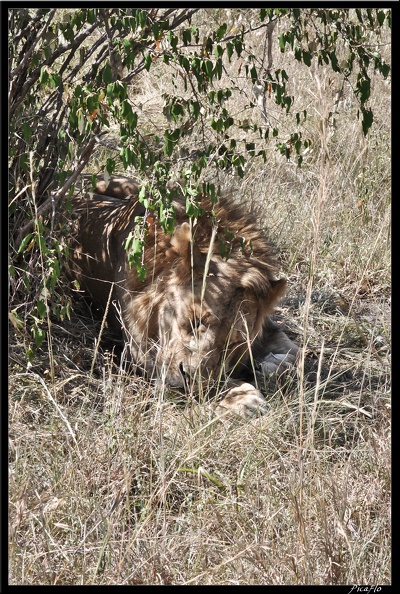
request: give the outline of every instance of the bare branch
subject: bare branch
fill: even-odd
[[[267,22],[269,23],[262,23],[261,25],[254,27],[250,27],[244,31],[243,30],[243,35],[246,35],[251,32],[259,30],[263,28],[270,27],[271,23],[275,23],[277,21],[278,17],[277,17],[272,21]],[[228,41],[239,36],[235,33],[224,38],[220,41],[224,42]]]
[[[58,57],[64,53],[76,49],[99,25],[98,21],[94,23],[74,39],[74,41],[68,44],[60,46],[32,72],[31,76],[27,79],[16,97],[16,91],[19,80],[15,80],[15,84],[11,83],[11,87],[9,99],[9,118],[11,119],[15,111],[30,88],[32,87],[39,77],[41,70],[44,66],[53,64]]]
[[[53,205],[56,206],[60,200],[64,197],[66,193],[75,182],[87,164],[97,141],[95,136],[93,136],[82,153],[78,166],[74,172],[61,188],[56,193],[45,200],[37,209],[37,217],[41,216],[49,210]],[[18,234],[17,239],[17,244],[19,244],[27,233],[32,229],[35,221],[31,220],[25,225],[24,225]]]
[[[170,26],[171,29],[174,29],[186,20],[190,20],[193,15],[200,10],[200,8],[196,8],[194,9],[184,9],[181,14],[181,15],[177,16]]]
[[[37,45],[40,40],[45,34],[51,21],[52,21],[56,11],[54,8],[50,13],[47,20],[40,31],[38,33],[30,48],[25,54],[22,60],[17,66],[10,74],[11,78],[14,79],[21,73],[21,71],[25,69],[27,65],[30,61],[33,53]]]

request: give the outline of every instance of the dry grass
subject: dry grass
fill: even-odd
[[[360,374],[351,387],[345,384],[335,400],[321,386],[317,401],[313,387],[306,391],[301,404],[295,393],[270,393],[271,410],[263,418],[247,423],[239,421],[228,424],[215,420],[207,406],[194,402],[184,405],[175,402],[162,390],[157,391],[135,378],[126,378],[106,366],[103,378],[89,379],[79,373],[57,381],[53,393],[44,388],[40,375],[15,375],[10,411],[10,516],[10,555],[13,583],[40,584],[296,584],[388,583],[390,579],[390,519],[389,515],[390,461],[388,386],[382,370],[373,376],[370,364],[361,364]]]
[[[390,153],[390,89],[378,79],[374,80],[374,126],[366,141],[359,132],[355,104],[339,107],[335,126],[329,114],[335,106],[327,72],[311,74],[286,56],[285,69],[291,72],[300,107],[306,104],[310,114],[305,126],[315,142],[301,169],[272,152],[269,163],[249,168],[243,180],[223,180],[234,185],[257,211],[281,250],[282,267],[289,277],[289,294],[276,313],[303,349],[297,377],[286,385],[268,385],[269,413],[248,423],[239,419],[223,422],[214,418],[208,402],[183,402],[164,386],[154,386],[116,366],[109,352],[93,349],[101,323],[93,321],[82,303],[77,304],[73,319],[60,326],[53,324],[48,346],[42,349],[28,370],[23,354],[23,336],[12,330],[10,337],[9,460],[9,584],[75,585],[200,584],[391,584],[390,449]],[[154,96],[169,86],[168,80],[159,78],[142,85],[143,105],[148,99],[156,119]]]

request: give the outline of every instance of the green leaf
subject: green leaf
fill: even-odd
[[[75,87],[74,92],[74,96],[77,97],[77,98],[82,96],[83,90],[81,85],[79,84]]]
[[[204,211],[200,206],[198,202],[194,197],[188,196],[186,199],[186,212],[189,217],[192,218],[192,217],[197,218],[202,215]]]
[[[311,65],[311,53],[307,51],[303,51],[302,54],[303,61],[306,66],[310,67]]]
[[[357,83],[357,91],[359,94],[360,100],[363,105],[369,98],[370,96],[370,80],[366,78],[362,79],[360,79]]]
[[[28,244],[32,238],[33,235],[34,234],[30,233],[24,237],[23,240],[22,240],[17,252],[19,254],[23,252]]]
[[[329,52],[329,59],[330,57],[332,67],[335,72],[340,72],[341,70],[338,61],[338,59],[335,52]]]
[[[93,24],[95,21],[96,17],[95,10],[93,9],[89,9],[87,13],[87,20],[89,24]]]
[[[243,45],[241,41],[237,39],[233,39],[232,42],[235,48],[235,49],[238,56],[239,58],[243,50]]]
[[[292,101],[292,97],[288,96],[286,96],[283,101],[283,105],[284,104],[286,109],[286,113],[289,113],[291,107]]]
[[[138,279],[143,282],[145,279],[147,274],[147,270],[146,266],[141,264],[137,264],[136,266],[137,276],[138,274]]]
[[[191,36],[192,32],[191,29],[184,29],[182,32],[182,36],[183,42],[185,46],[191,43]]]
[[[209,60],[208,59],[205,63],[205,69],[208,77],[211,82],[212,79],[213,71],[214,67],[213,62]]]
[[[146,53],[144,56],[144,65],[147,71],[149,71],[152,64],[152,57],[150,53]]]
[[[47,84],[47,83],[49,79],[49,75],[47,71],[46,67],[42,67],[40,73],[39,78],[39,82],[43,85]]]
[[[155,40],[158,40],[160,32],[159,24],[156,21],[151,27],[152,32]]]
[[[108,83],[106,89],[106,95],[108,100],[108,104],[111,106],[115,99],[115,83]]]
[[[38,314],[40,318],[40,319],[44,319],[44,318],[46,315],[46,309],[47,311],[46,305],[42,300],[38,300],[36,306]]]
[[[246,148],[250,155],[254,156],[255,150],[255,143],[253,142],[249,143],[247,143],[245,144]]]
[[[170,205],[161,203],[159,211],[160,222],[165,233],[172,234],[174,230],[175,226],[175,214],[173,209]]]
[[[56,73],[53,73],[49,75],[49,84],[51,88],[55,88],[59,87],[62,83],[62,80],[60,75]]]
[[[103,71],[103,81],[106,83],[111,83],[112,81],[112,73],[111,66],[109,62],[108,61]]]
[[[258,77],[257,69],[253,66],[250,71],[251,79],[253,84],[257,83]]]
[[[383,11],[379,10],[377,12],[377,19],[380,26],[382,26],[386,17],[385,13]]]
[[[183,107],[180,103],[176,103],[171,106],[170,113],[173,116],[175,123],[179,117],[184,115],[184,111]]]
[[[179,56],[179,62],[186,72],[189,72],[191,68],[191,65],[187,57],[185,56]],[[194,66],[192,61],[193,69],[196,69],[198,60],[195,64]]]
[[[234,122],[233,118],[229,116],[224,122],[223,120],[223,126],[225,130],[226,130],[234,124]]]
[[[149,206],[149,202],[150,201],[146,200],[146,195],[147,189],[146,185],[142,185],[144,186],[141,186],[138,197],[138,199],[147,209]]]
[[[125,168],[130,165],[134,167],[136,167],[137,163],[137,156],[132,147],[133,146],[126,146],[121,149],[120,154],[122,160]]]
[[[130,245],[133,238],[133,234],[132,231],[130,231],[125,241],[124,248],[126,251],[130,249]]]
[[[85,117],[81,109],[79,109],[78,113],[77,111],[78,119],[78,129],[80,134],[84,134],[83,133],[85,129],[86,121]]]
[[[362,112],[363,112],[363,116],[362,125],[364,136],[366,136],[373,122],[373,114],[371,110],[369,109],[363,109]]]
[[[113,171],[114,172],[116,165],[116,164],[115,160],[111,158],[107,158],[106,163],[106,170],[109,175],[112,175]]]
[[[130,251],[134,254],[140,254],[142,253],[143,243],[139,238],[133,238],[130,245]]]
[[[220,118],[216,120],[213,117],[211,120],[211,126],[214,130],[221,133],[224,127],[224,123],[222,119]]]
[[[387,78],[389,74],[391,69],[389,65],[384,63],[380,65],[380,71],[381,73],[385,79]]]
[[[32,130],[29,124],[25,122],[22,126],[22,132],[25,140],[29,143],[31,139],[32,135]]]
[[[224,23],[219,27],[215,33],[215,40],[219,41],[225,36],[227,28],[227,24]]]
[[[128,123],[131,132],[136,128],[137,122],[137,115],[135,111],[134,113],[131,104],[126,100],[122,102],[121,107],[121,111],[122,115],[124,118]]]
[[[147,21],[147,16],[146,12],[139,10],[136,14],[137,22],[140,27],[145,28]]]
[[[224,52],[224,50],[219,44],[215,46],[213,52],[214,50],[214,55],[215,55],[217,59],[221,58]]]
[[[200,103],[197,101],[193,101],[191,102],[192,114],[195,120],[197,120],[199,116],[200,112]]]
[[[168,31],[166,35],[166,38],[168,42],[169,42],[171,46],[173,51],[176,52],[177,50],[177,45],[179,40],[177,36],[171,31]]]
[[[46,335],[45,330],[42,329],[35,326],[32,330],[34,336],[35,344],[39,349]]]
[[[180,135],[180,129],[177,129],[173,131],[167,130],[164,134],[164,152],[167,156],[171,156],[174,149],[174,147]]]
[[[98,94],[92,94],[87,96],[86,101],[89,113],[92,114],[94,110],[98,108],[99,103],[98,98]]]

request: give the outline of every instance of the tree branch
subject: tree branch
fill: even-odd
[[[78,167],[62,187],[53,196],[53,194],[48,198],[37,208],[36,215],[38,217],[42,215],[48,211],[52,205],[56,206],[59,201],[64,197],[66,193],[75,182],[87,164],[97,141],[95,136],[93,136],[82,153]],[[34,226],[34,219],[25,224],[17,235],[17,244],[18,246],[24,237]]]
[[[15,97],[15,87],[17,86],[18,80],[12,82],[9,97],[9,119],[11,119],[15,111],[28,91],[33,85],[39,77],[41,70],[44,66],[53,64],[58,57],[64,53],[77,48],[99,25],[99,21],[98,20],[75,38],[73,42],[60,46],[32,72],[31,76],[25,81],[17,97]],[[16,72],[18,67],[13,71]]]
[[[22,70],[26,68],[27,65],[30,61],[37,44],[47,31],[48,27],[54,16],[56,9],[54,9],[50,12],[48,20],[45,23],[42,28],[38,33],[31,46],[28,51],[24,55],[22,60],[10,74],[11,78],[15,79],[19,75]]]

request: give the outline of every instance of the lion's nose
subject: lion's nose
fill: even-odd
[[[187,394],[190,392],[189,380],[190,376],[189,375],[185,369],[183,363],[180,363],[179,366],[179,371],[182,377],[182,380],[185,391]]]

